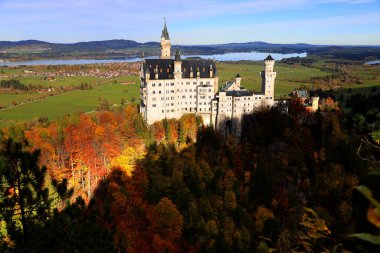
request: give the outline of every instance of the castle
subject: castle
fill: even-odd
[[[204,124],[214,126],[216,129],[223,130],[228,127],[233,131],[240,131],[242,117],[263,106],[272,106],[274,103],[274,89],[276,74],[273,70],[275,60],[269,55],[264,61],[264,69],[261,73],[262,81],[262,92],[256,92],[248,91],[241,86],[241,78],[239,74],[235,77],[235,81],[228,83],[218,91],[218,75],[215,62],[211,60],[198,60],[182,59],[178,47],[173,60],[171,53],[171,43],[167,27],[165,22],[161,37],[161,56],[157,59],[144,59],[141,68],[140,77],[141,81],[140,90],[140,96],[141,100],[140,111],[146,123],[150,124],[165,118],[174,118],[178,119],[183,115],[187,113],[194,113],[202,117]]]

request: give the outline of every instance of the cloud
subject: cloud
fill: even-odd
[[[340,3],[345,4],[343,3],[350,4],[364,4],[377,2],[377,0],[319,0],[319,2],[324,4],[333,3],[338,4]]]

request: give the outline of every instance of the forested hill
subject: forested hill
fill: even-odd
[[[118,40],[92,41],[66,44],[62,43],[52,43],[35,40],[29,40],[13,42],[7,41],[0,41],[0,59],[9,59],[14,60],[21,59],[34,59],[74,57],[79,58],[108,58],[131,57],[141,57],[143,52],[147,56],[154,55],[158,55],[160,50],[160,44],[157,42],[151,42],[141,43],[131,40]],[[183,54],[220,54],[232,52],[248,52],[253,51],[275,53],[300,53],[307,52],[308,54],[334,58],[339,58],[351,60],[371,60],[380,58],[380,46],[344,46],[322,45],[314,45],[302,43],[292,44],[274,44],[258,41],[254,42],[205,45],[178,45]]]
[[[202,119],[192,114],[186,114],[180,120],[165,119],[150,126],[145,125],[136,107],[129,105],[116,111],[101,111],[92,115],[84,114],[67,115],[54,122],[42,120],[8,128],[0,133],[0,252],[179,252],[235,252],[380,252],[378,193],[380,150],[380,93],[369,95],[354,95],[345,103],[352,111],[345,115],[331,98],[324,100],[316,114],[307,114],[297,99],[291,102],[288,114],[281,105],[256,112],[244,118],[241,140],[201,125]],[[365,198],[359,191],[370,197]]]

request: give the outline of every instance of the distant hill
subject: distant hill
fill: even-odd
[[[0,59],[4,59],[17,60],[21,59],[68,58],[114,58],[141,57],[143,52],[146,56],[157,55],[160,53],[160,44],[157,42],[151,42],[141,43],[131,40],[119,40],[94,41],[73,43],[52,43],[36,40],[28,40],[12,42],[10,41],[0,41]],[[320,45],[314,45],[302,43],[290,44],[274,44],[258,41],[254,42],[234,43],[207,45],[182,45],[178,46],[183,54],[220,54],[234,52],[248,52],[253,51],[273,53],[299,53],[306,52],[311,55],[316,55],[333,58],[355,60],[361,60],[380,59],[380,46],[342,46]]]

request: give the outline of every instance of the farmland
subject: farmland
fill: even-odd
[[[53,71],[41,66],[39,71],[44,73],[44,75],[35,74],[34,76],[22,76],[14,78],[26,85],[31,84],[39,87],[54,88],[61,91],[53,93],[45,92],[19,91],[0,91],[0,105],[12,106],[0,111],[0,128],[18,122],[24,122],[44,117],[54,120],[63,115],[78,112],[89,112],[94,111],[102,100],[107,100],[110,105],[120,105],[122,99],[126,102],[138,103],[139,97],[139,78],[137,73],[113,78],[105,78],[101,76],[67,76],[57,75],[52,80],[47,79],[45,75]],[[312,87],[321,79],[333,76],[332,70],[336,68],[336,64],[319,60],[314,65],[306,66],[299,64],[288,64],[277,62],[274,69],[277,73],[275,93],[277,98],[284,98],[293,90],[301,86]],[[261,90],[260,72],[263,68],[262,62],[221,62],[217,64],[220,87],[228,81],[233,80],[238,72],[242,78],[242,85],[249,90]],[[345,84],[338,89],[333,89],[333,93],[337,95],[360,92],[370,93],[374,86],[380,86],[380,66],[347,65],[339,65],[340,75],[356,76],[360,83],[353,83]],[[22,67],[17,68],[0,68],[0,73],[4,73],[1,79],[6,79],[4,75],[20,75],[24,73]],[[77,86],[83,83],[91,84],[91,89],[65,89],[69,87]],[[336,82],[336,78],[330,81],[329,87]]]
[[[138,77],[134,76],[128,76],[110,80],[103,84],[97,86],[91,90],[74,90],[72,91],[23,104],[0,111],[0,128],[16,122],[33,120],[42,117],[46,117],[53,121],[58,117],[68,113],[83,112],[87,112],[94,111],[101,100],[107,100],[112,105],[116,104],[120,105],[122,98],[126,103],[137,100],[139,96],[139,90]],[[134,84],[122,84],[122,82],[134,82]]]

